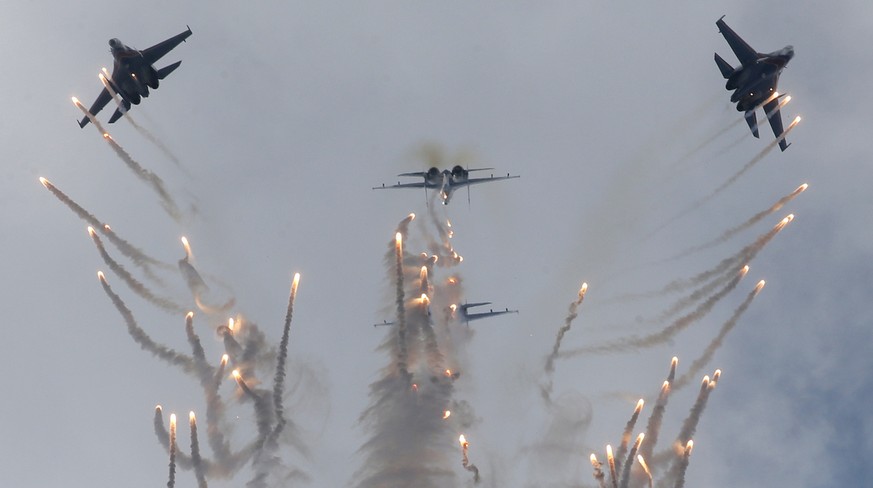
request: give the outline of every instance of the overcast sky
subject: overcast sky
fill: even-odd
[[[188,236],[215,301],[236,298],[233,311],[258,324],[271,344],[279,344],[292,274],[302,273],[291,338],[289,379],[304,379],[286,409],[312,451],[309,458],[289,455],[284,462],[309,474],[311,486],[351,486],[366,457],[358,451],[371,435],[357,421],[370,403],[369,386],[392,359],[379,345],[390,331],[370,325],[394,317],[392,271],[384,259],[398,222],[411,212],[427,216],[424,194],[413,190],[373,191],[370,187],[397,182],[397,173],[426,170],[421,145],[436,144],[449,167],[456,162],[521,175],[521,179],[477,186],[434,214],[451,219],[462,264],[451,270],[463,279],[466,300],[521,310],[519,314],[474,323],[454,399],[468,401],[478,420],[468,432],[471,458],[489,486],[593,486],[588,455],[616,443],[638,397],[653,398],[677,354],[680,374],[698,357],[760,279],[768,281],[704,371],[724,370],[698,428],[686,486],[859,486],[871,479],[873,374],[870,306],[873,240],[869,132],[872,12],[867,2],[675,2],[632,7],[617,2],[171,2],[22,2],[6,6],[0,19],[3,100],[2,286],[7,335],[0,348],[8,370],[0,427],[0,486],[156,486],[167,481],[167,455],[152,431],[154,405],[181,415],[206,408],[198,381],[151,357],[134,343],[95,275],[99,268],[153,338],[187,353],[183,315],[163,312],[142,300],[106,269],[81,220],[37,182],[41,175],[146,252],[172,264],[184,255],[179,237]],[[765,233],[790,212],[797,216],[752,261],[750,274],[703,318],[663,345],[626,352],[558,358],[553,391],[565,409],[545,408],[539,393],[546,358],[583,280],[591,288],[561,346],[569,351],[659,329],[647,322],[693,290],[645,299],[618,298],[651,291],[713,267]],[[184,30],[187,23],[195,33],[157,65],[184,61],[131,115],[177,158],[178,164],[124,119],[106,128],[134,160],[161,177],[187,216],[177,223],[167,216],[153,190],[135,177],[93,128],[78,129],[71,95],[90,105],[101,88],[96,73],[112,62],[107,42],[113,36],[140,50]],[[780,79],[780,90],[793,96],[782,117],[803,116],[785,153],[773,150],[748,167],[774,139],[767,126],[755,140],[732,105],[711,53],[737,62],[714,23],[720,16],[756,50],[767,53],[792,44],[797,53]],[[720,244],[663,264],[649,265],[716,238],[769,207],[804,182],[810,188],[783,208]],[[571,440],[572,449],[545,454],[557,416],[582,417],[591,412],[591,424]],[[696,396],[696,379],[670,399],[663,439],[673,439]],[[212,362],[224,351],[214,327],[227,318],[198,313],[194,321]],[[232,441],[239,446],[257,434],[249,405],[232,406]],[[434,224],[421,217],[410,226],[410,252],[425,251]],[[195,307],[180,275],[169,272],[158,292]],[[449,428],[446,455],[459,487],[470,483]],[[210,480],[211,486],[240,486],[252,477],[248,467],[230,480]],[[176,486],[195,485],[191,471],[179,471]],[[187,450],[188,428],[179,427],[180,444]],[[221,391],[230,400],[234,389],[230,379]]]

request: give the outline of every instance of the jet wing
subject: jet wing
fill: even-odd
[[[747,122],[754,137],[757,138],[759,137],[759,134],[755,110],[749,110],[745,112],[744,117]]]
[[[769,117],[769,122],[775,136],[779,142],[779,146],[782,151],[785,151],[789,145],[783,136],[784,131],[781,117],[781,113],[779,109],[779,100],[774,99],[764,105],[764,111]]]
[[[95,115],[101,111],[108,103],[112,98],[105,86],[98,96],[96,100],[92,105],[88,111],[93,115]],[[79,123],[80,128],[84,128],[85,124],[86,126],[90,120],[87,116],[84,116]]]
[[[511,179],[520,178],[520,175],[511,175],[507,174],[506,176],[502,176],[496,177],[493,176],[480,178],[469,178],[466,180],[455,183],[453,183],[454,186],[458,186],[473,185],[481,183]]]
[[[187,30],[179,34],[146,49],[141,51],[145,62],[150,65],[154,63],[188,38],[192,33],[192,32],[189,26]]]
[[[518,313],[518,310],[512,310],[506,309],[502,311],[494,311],[475,313],[467,313],[464,318],[467,322],[484,318],[500,315],[512,313]]]
[[[757,52],[739,36],[724,22],[722,16],[716,23],[719,29],[737,57],[743,66],[747,66],[755,63],[759,57]]]
[[[371,189],[386,189],[409,188],[436,188],[439,186],[429,184],[426,182],[419,182],[415,183],[398,183],[394,185],[387,186],[383,184],[382,186],[374,187]]]

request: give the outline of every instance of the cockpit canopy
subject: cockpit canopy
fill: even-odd
[[[783,48],[779,50],[773,52],[768,55],[771,57],[781,57],[787,59],[785,60],[790,60],[794,55],[794,49],[792,45],[788,45]]]

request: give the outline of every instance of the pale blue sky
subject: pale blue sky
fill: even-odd
[[[475,324],[468,366],[455,398],[469,401],[481,421],[470,431],[471,459],[497,487],[593,485],[587,454],[617,440],[637,396],[655,394],[675,353],[687,367],[761,277],[768,283],[707,368],[725,370],[700,424],[686,486],[855,486],[870,478],[870,350],[871,177],[869,144],[870,8],[865,2],[821,3],[730,2],[720,6],[690,2],[634,8],[614,3],[398,2],[214,2],[198,4],[90,1],[17,4],[4,9],[0,29],[4,50],[2,142],[3,292],[8,334],[0,349],[9,370],[0,417],[0,486],[153,486],[166,482],[166,455],[152,434],[152,408],[159,403],[180,414],[204,408],[199,385],[138,349],[96,279],[96,269],[105,269],[81,221],[37,183],[42,175],[131,241],[170,263],[182,257],[181,234],[190,237],[201,273],[228,286],[212,286],[219,296],[231,289],[242,312],[278,344],[291,275],[302,272],[290,355],[317,378],[290,411],[311,444],[311,458],[288,460],[312,476],[311,486],[344,486],[364,461],[356,452],[368,438],[356,421],[369,403],[368,386],[390,359],[376,348],[387,332],[370,327],[392,309],[392,285],[382,257],[398,221],[411,211],[425,216],[424,198],[414,191],[374,192],[369,188],[426,166],[413,155],[422,142],[437,142],[447,154],[469,151],[474,165],[522,175],[522,179],[474,187],[469,208],[462,193],[440,214],[452,219],[467,299],[521,310],[520,314]],[[708,315],[668,345],[631,353],[558,360],[554,393],[590,400],[594,421],[579,441],[585,448],[544,461],[533,454],[552,420],[537,394],[544,360],[582,281],[589,281],[590,292],[562,346],[575,349],[639,331],[626,324],[664,311],[679,295],[609,305],[609,297],[650,290],[716,265],[793,211],[797,218],[758,255],[747,278]],[[183,30],[188,23],[195,34],[165,59],[184,62],[132,115],[178,156],[184,172],[123,120],[108,129],[135,159],[162,177],[179,202],[196,202],[198,213],[182,225],[168,219],[150,189],[134,178],[93,129],[79,130],[70,95],[90,103],[100,90],[97,71],[111,63],[107,42],[112,36],[141,49]],[[729,102],[711,53],[736,61],[714,24],[720,15],[757,50],[767,52],[792,44],[797,52],[779,86],[794,97],[783,117],[803,116],[785,153],[771,152],[720,195],[648,239],[646,234],[708,195],[771,142],[769,128],[754,140]],[[728,242],[668,265],[636,268],[713,238],[764,209],[805,181],[811,188],[783,209]],[[109,275],[114,287],[155,338],[186,351],[183,319],[152,308]],[[693,387],[670,400],[665,438],[674,435],[694,398]],[[249,406],[242,407],[232,435],[237,442],[254,436]],[[223,349],[199,314],[198,331],[216,360]],[[446,453],[460,486],[468,481],[456,449]],[[422,219],[414,224],[411,244],[424,250]],[[250,478],[248,472],[210,486],[239,486]],[[160,291],[187,298],[180,279]],[[682,157],[724,128],[725,132],[683,162]],[[196,483],[191,472],[179,472],[177,487]]]

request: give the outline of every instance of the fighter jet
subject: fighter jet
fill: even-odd
[[[714,59],[723,76],[727,80],[726,89],[735,91],[731,97],[731,102],[736,103],[738,111],[745,112],[745,118],[754,136],[759,137],[755,110],[762,105],[774,134],[778,138],[783,135],[783,126],[779,109],[779,97],[776,93],[779,75],[794,55],[794,48],[789,45],[779,50],[766,54],[758,53],[733,31],[723,20],[723,15],[716,24],[740,62],[740,66],[734,68],[715,52]],[[789,145],[784,138],[779,141],[780,150],[784,151]]]
[[[507,309],[495,311],[492,309],[487,312],[472,313],[468,311],[469,308],[492,304],[489,302],[480,302],[478,303],[453,304],[448,307],[449,317],[452,319],[464,322],[468,325],[470,321],[511,313],[518,313],[518,310],[511,310]],[[392,326],[396,322],[384,320],[382,323],[373,324],[374,327],[387,326]],[[427,314],[430,315],[429,309]]]
[[[141,98],[149,96],[149,88],[157,89],[160,81],[180,66],[181,60],[156,70],[153,64],[189,37],[192,33],[190,27],[185,31],[142,51],[134,49],[122,43],[117,37],[109,40],[110,50],[114,59],[114,67],[110,78],[105,81],[105,86],[89,110],[92,115],[96,115],[113,97],[113,93],[117,93],[121,98],[122,106],[118,107],[108,122],[113,123],[117,120],[133,105],[140,104]],[[79,122],[80,127],[84,127],[90,120],[86,115]]]
[[[507,308],[502,311],[495,311],[491,309],[487,312],[483,312],[473,313],[468,311],[469,308],[492,304],[489,302],[480,302],[478,303],[467,303],[459,305],[454,304],[449,307],[452,317],[467,324],[471,321],[494,316],[511,313],[518,313],[518,310],[510,310]]]
[[[519,175],[494,176],[478,178],[470,178],[469,173],[475,171],[486,171],[494,168],[483,168],[467,169],[457,164],[450,170],[440,171],[437,167],[432,167],[426,172],[418,172],[402,173],[397,176],[410,177],[422,177],[424,181],[416,183],[400,183],[390,186],[383,185],[372,189],[416,188],[433,189],[438,189],[442,204],[447,205],[456,189],[467,185],[469,191],[469,185],[516,178],[520,178]]]

